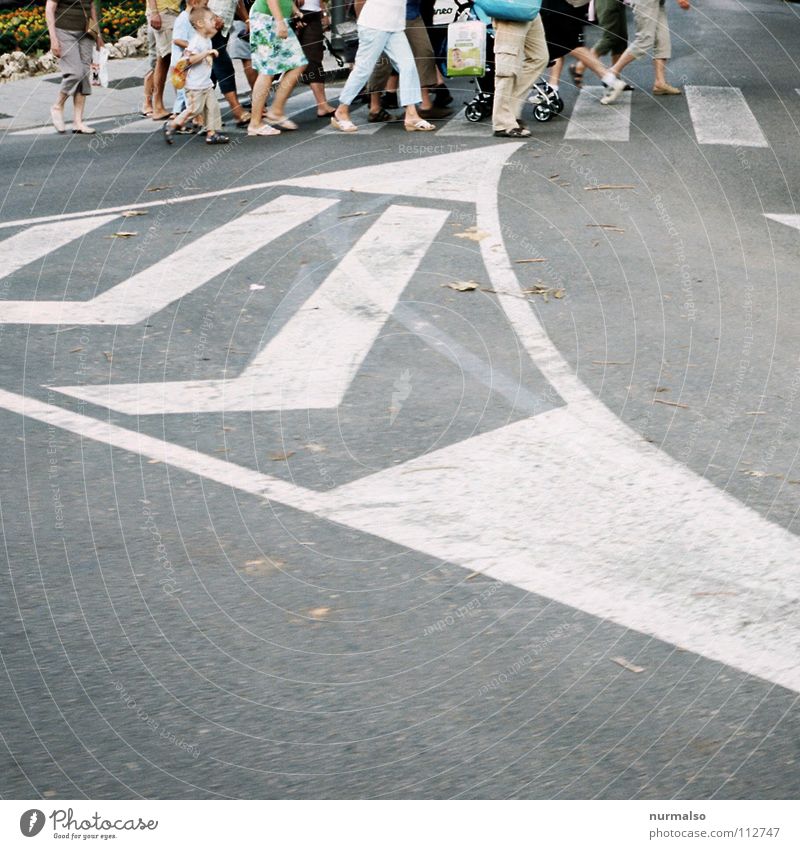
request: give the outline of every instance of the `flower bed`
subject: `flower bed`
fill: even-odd
[[[28,53],[49,50],[49,41],[43,4],[22,9],[0,13],[0,54],[19,50]],[[135,35],[138,28],[145,23],[145,4],[139,0],[123,0],[125,1],[102,7],[101,16],[101,28],[104,40],[114,42],[125,35]]]

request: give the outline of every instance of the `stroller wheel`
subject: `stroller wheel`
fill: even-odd
[[[551,104],[551,107],[555,114],[562,114],[564,107],[564,102],[560,95],[556,94],[554,100]]]
[[[536,121],[541,122],[547,122],[552,118],[554,114],[549,105],[541,104],[535,104],[533,110],[533,116]]]
[[[465,116],[468,121],[473,122],[478,122],[482,120],[484,116],[484,111],[481,107],[481,105],[471,101],[465,108]]]

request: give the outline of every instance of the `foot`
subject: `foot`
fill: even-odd
[[[369,123],[381,123],[394,122],[398,120],[398,118],[382,108],[375,112],[370,111],[368,119]]]
[[[509,129],[494,130],[493,134],[494,137],[507,138],[527,138],[531,136],[531,131],[526,128],[521,126],[519,126]]]
[[[97,131],[92,127],[88,125],[82,123],[74,126],[72,133],[76,134],[96,134]]]
[[[173,126],[170,121],[165,121],[162,129],[164,138],[166,143],[170,145],[173,144],[173,138],[174,134],[178,128]]]
[[[54,105],[51,108],[50,112],[53,125],[58,133],[64,133],[66,129],[63,114],[63,107],[58,107]]]
[[[162,110],[156,113],[154,110],[151,117],[153,121],[163,121],[169,119],[173,117],[172,113],[166,110]]]
[[[321,119],[325,118],[329,118],[335,114],[335,110],[332,106],[328,105],[324,108],[320,107],[317,108],[317,117]]]
[[[206,138],[205,143],[209,145],[215,145],[228,144],[230,141],[229,137],[220,133],[216,132],[209,134]]]
[[[349,133],[357,132],[358,128],[349,118],[339,118],[334,114],[330,120],[333,128],[342,132]]]
[[[235,121],[237,127],[244,127],[250,124],[251,117],[251,113],[246,111],[241,111],[238,115],[234,115]]]
[[[617,101],[625,89],[626,83],[618,78],[610,85],[609,85],[607,93],[600,99],[601,104],[608,105]]]
[[[652,90],[653,95],[659,96],[660,95],[682,95],[682,90],[667,83],[656,83]]]
[[[418,119],[405,120],[404,123],[405,130],[409,132],[416,132],[414,131],[427,132],[433,131],[437,128],[432,124],[422,118],[416,118]]]
[[[449,117],[453,114],[453,110],[449,108],[434,106],[428,109],[418,108],[417,111],[420,117],[438,119]]]
[[[568,69],[573,81],[576,88],[580,88],[582,86],[584,73],[582,69],[580,69],[576,62],[572,64],[570,64]]]
[[[267,124],[263,124],[257,127],[250,126],[247,130],[247,136],[269,136],[282,134],[280,130]]]
[[[271,124],[278,127],[282,130],[290,131],[294,131],[298,129],[298,125],[293,121],[284,115],[277,116],[267,112],[265,116],[267,121]]]

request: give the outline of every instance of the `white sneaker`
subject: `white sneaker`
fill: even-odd
[[[617,101],[626,87],[626,84],[622,79],[618,78],[609,86],[609,91],[601,98],[600,102],[604,105],[608,105]]]

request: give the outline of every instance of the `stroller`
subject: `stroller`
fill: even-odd
[[[495,83],[494,29],[489,18],[484,15],[478,7],[473,7],[473,11],[478,20],[482,20],[487,25],[486,60],[486,71],[483,77],[474,78],[477,92],[474,98],[465,104],[465,118],[471,122],[479,122],[492,115]],[[559,94],[550,87],[546,81],[542,80],[533,86],[529,100],[533,105],[533,116],[536,121],[547,122],[564,110],[564,103]]]

